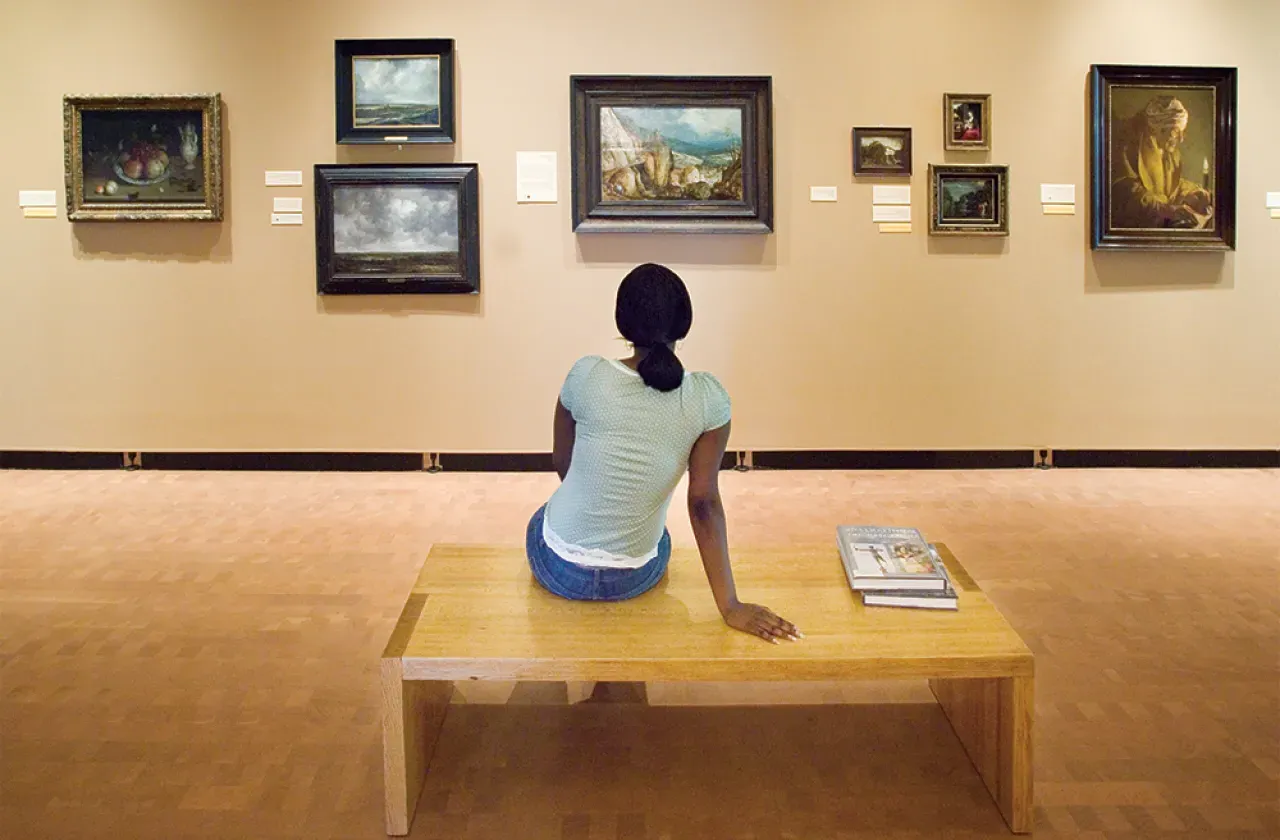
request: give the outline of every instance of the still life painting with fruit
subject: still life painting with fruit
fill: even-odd
[[[137,113],[127,112],[91,112],[83,115],[83,159],[87,201],[144,200],[162,202],[202,202],[204,189],[202,168],[199,164],[200,145],[199,134],[200,114],[196,112]]]
[[[209,114],[216,111],[216,96],[211,104],[192,97],[150,97],[143,101],[123,101],[109,104],[68,101],[68,195],[72,219],[220,219],[221,162],[216,133],[221,121]]]

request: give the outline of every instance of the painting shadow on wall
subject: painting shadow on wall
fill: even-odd
[[[749,267],[754,266],[773,268],[777,266],[776,236],[655,234],[580,234],[576,238],[577,263],[602,265],[615,264],[632,266],[649,262],[671,265],[684,265]]]
[[[1086,293],[1219,289],[1226,290],[1234,288],[1234,264],[1225,253],[1195,252],[1187,253],[1165,252],[1137,252],[1111,253],[1093,251],[1085,264],[1084,286]]]
[[[77,260],[122,260],[195,263],[206,262],[223,263],[230,262],[232,257],[233,156],[226,141],[232,135],[227,109],[224,102],[221,116],[224,145],[222,160],[223,182],[222,221],[80,221],[71,224],[73,254]]]
[[[421,295],[316,295],[316,309],[318,313],[332,315],[360,315],[406,316],[431,314],[439,315],[484,316],[483,296],[479,294],[425,294]]]
[[[933,255],[964,255],[986,257],[995,257],[1004,256],[1008,251],[1008,237],[964,236],[928,236],[928,254]]]
[[[80,260],[120,260],[198,263],[204,262],[225,263],[231,260],[231,235],[229,225],[229,210],[224,209],[224,222],[183,222],[161,221],[135,222],[78,222],[73,225],[73,255]]]

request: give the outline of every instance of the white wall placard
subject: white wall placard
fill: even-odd
[[[55,190],[19,190],[19,207],[55,207],[57,202]]]
[[[265,182],[266,186],[302,186],[302,175],[301,171],[274,171],[268,170],[265,174]]]
[[[272,225],[288,225],[295,226],[304,224],[302,214],[298,213],[273,213],[271,217]]]
[[[833,202],[837,201],[837,187],[833,186],[811,186],[810,191],[810,200],[814,202]]]
[[[273,202],[273,210],[277,213],[301,213],[303,209],[303,199],[300,197],[274,197]]]
[[[895,223],[911,221],[911,209],[910,205],[875,205],[873,208],[873,222],[891,222]]]
[[[1041,204],[1075,204],[1075,184],[1041,184]]]
[[[558,201],[557,178],[557,152],[527,152],[517,151],[516,156],[516,187],[518,203],[553,203]]]
[[[1271,209],[1280,209],[1280,192],[1268,192],[1266,195],[1266,199],[1267,207]]]
[[[873,204],[900,205],[909,205],[911,202],[909,186],[878,185],[873,187]]]

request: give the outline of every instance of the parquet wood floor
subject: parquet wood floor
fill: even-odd
[[[552,475],[0,472],[0,838],[48,838],[382,838],[377,657],[431,543],[520,541],[527,516],[555,485]],[[1280,471],[1030,471],[724,474],[732,542],[771,545],[829,542],[840,521],[911,523],[950,546],[1033,650],[1036,662],[1036,838],[1280,838]],[[924,684],[649,685],[606,702],[584,702],[591,685],[460,685],[414,824],[411,837],[630,840],[671,838],[1005,838],[1011,836]],[[688,523],[672,516],[675,543],[693,545]]]

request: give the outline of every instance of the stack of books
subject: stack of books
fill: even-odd
[[[844,568],[851,587],[861,595],[864,605],[932,609],[958,609],[958,598],[949,576],[935,547],[927,542],[919,531],[913,528],[843,525],[837,527],[837,540]]]

